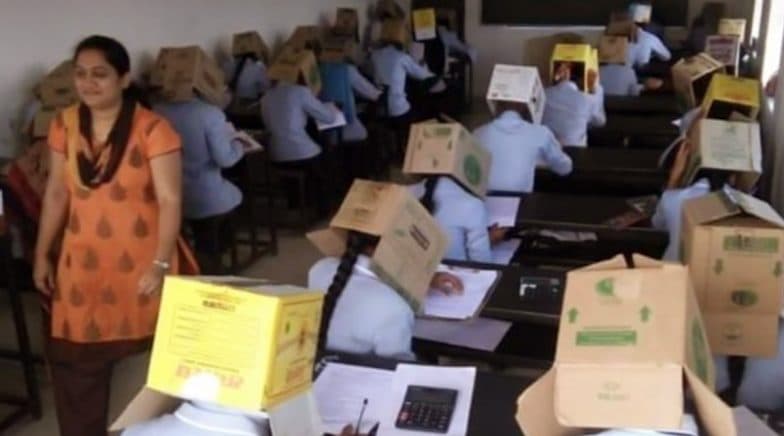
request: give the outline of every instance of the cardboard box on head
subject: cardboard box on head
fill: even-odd
[[[592,92],[591,86],[589,83],[589,76],[588,71],[593,70],[598,74],[598,59],[591,46],[586,44],[557,44],[553,51],[550,66],[550,74],[551,82],[555,84],[557,70],[559,65],[566,63],[571,66],[571,80],[575,82],[580,90],[587,93]]]
[[[705,52],[712,57],[726,66],[729,73],[735,75],[737,74],[740,57],[741,41],[738,36],[730,35],[726,36],[722,35],[707,36]]]
[[[684,205],[682,238],[683,260],[689,266],[705,321],[712,351],[717,354],[774,358],[778,352],[779,317],[784,299],[781,294],[784,286],[784,220],[769,204],[735,190],[725,189],[700,198],[687,201]]]
[[[438,36],[437,35],[436,10],[432,8],[428,8],[424,9],[419,9],[412,11],[412,17],[414,32],[414,37],[416,41],[424,41],[434,39]]]
[[[210,103],[221,106],[224,102],[225,88],[224,73],[205,52],[198,46],[184,47],[168,48],[165,52],[162,88],[161,94],[164,99],[170,101],[187,101],[199,96]]]
[[[759,80],[722,74],[714,74],[703,102],[702,106],[708,118],[719,119],[741,119],[751,121],[756,120],[759,113],[761,97],[761,85]]]
[[[356,179],[328,229],[310,233],[307,238],[326,256],[341,257],[345,251],[348,232],[353,231],[379,237],[379,242],[371,256],[371,269],[385,282],[397,291],[411,306],[415,313],[420,313],[433,276],[446,251],[448,238],[435,220],[407,188],[399,185]]]
[[[530,436],[561,436],[584,434],[580,429],[632,428],[666,430],[680,429],[684,411],[685,386],[688,386],[708,434],[716,436],[735,436],[732,410],[711,391],[716,379],[713,360],[687,267],[669,264],[634,255],[634,268],[627,268],[622,257],[570,272],[567,279],[554,367],[523,393],[518,401],[517,420],[524,433]]]
[[[492,113],[496,114],[496,102],[503,101],[521,103],[527,107],[532,123],[541,124],[546,100],[546,95],[537,68],[528,66],[496,65],[494,68],[487,94],[487,100]]]
[[[745,40],[746,30],[746,19],[734,19],[724,18],[719,21],[719,25],[718,32],[720,35],[737,36],[741,39],[741,41]]]
[[[338,8],[336,14],[336,19],[335,24],[332,30],[335,35],[354,38],[358,38],[359,34],[359,14],[356,9],[346,8]]]
[[[762,173],[762,151],[760,133],[760,127],[758,123],[737,122],[709,119],[696,120],[690,134],[691,151],[687,167],[678,186],[684,187],[689,186],[695,182],[701,169],[710,169],[726,171],[737,173],[736,187],[749,191],[756,183]]]
[[[393,19],[404,20],[405,18],[405,13],[402,7],[394,0],[378,0],[376,4],[376,17],[381,20]]]
[[[674,89],[679,97],[684,100],[688,107],[693,108],[699,106],[702,102],[707,92],[713,74],[726,72],[724,64],[704,53],[688,58],[682,59],[671,68]]]
[[[159,50],[156,60],[149,72],[149,86],[152,88],[158,89],[162,87],[164,82],[164,78],[167,70],[167,61],[173,51],[179,50],[176,48],[168,48],[164,47]]]
[[[247,31],[249,32],[238,33],[233,36],[232,56],[237,57],[250,54],[254,56],[259,60],[268,63],[269,61],[269,51],[268,47],[259,33],[255,31]]]
[[[317,61],[312,51],[308,50],[297,51],[291,48],[287,48],[278,57],[268,71],[268,77],[272,80],[276,80],[294,84],[300,84],[308,87],[314,94],[318,95],[321,90],[322,83]]]
[[[285,46],[290,47],[296,50],[316,50],[320,48],[322,43],[323,37],[321,29],[317,26],[298,26],[293,32],[292,34],[285,44]]]
[[[629,46],[629,41],[628,37],[618,36],[602,35],[599,46],[599,62],[602,64],[617,64],[626,65],[627,57]]]
[[[411,126],[411,128],[403,170],[404,174],[432,175],[451,176],[468,191],[481,198],[486,196],[491,159],[491,155],[484,148],[479,145],[471,133],[458,123],[441,124],[435,123],[419,123]]]
[[[386,20],[382,22],[380,40],[383,43],[398,43],[405,47],[410,43],[410,34],[405,20]]]
[[[319,59],[320,62],[346,62],[357,63],[358,53],[358,47],[353,38],[344,36],[332,36],[324,39]]]
[[[631,16],[627,12],[615,13],[611,14],[610,21],[605,31],[605,34],[611,36],[619,36],[628,38],[632,42],[636,42],[637,38],[637,27]]]
[[[74,67],[73,62],[69,60],[61,63],[46,75],[36,88],[37,96],[43,105],[48,106],[52,106],[63,107],[71,105],[79,101],[74,81]]]
[[[641,3],[632,3],[629,8],[629,13],[632,19],[635,23],[642,24],[647,24],[651,22],[652,16],[652,10],[653,8],[651,4]]]

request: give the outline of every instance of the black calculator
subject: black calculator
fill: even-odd
[[[412,385],[407,388],[405,398],[397,418],[396,427],[400,429],[444,434],[448,432],[456,404],[458,394],[457,390],[419,386]]]

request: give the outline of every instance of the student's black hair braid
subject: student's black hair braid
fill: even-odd
[[[427,210],[431,215],[435,213],[437,205],[435,203],[434,194],[438,184],[440,177],[438,176],[428,176],[425,180],[425,192],[423,196],[420,201],[421,203]]]
[[[378,242],[378,238],[370,236],[360,232],[350,231],[347,238],[346,249],[342,257],[335,275],[325,297],[322,313],[321,329],[319,335],[319,349],[326,348],[327,334],[336,305],[346,286],[351,277],[353,270],[358,258],[368,247],[372,246]]]

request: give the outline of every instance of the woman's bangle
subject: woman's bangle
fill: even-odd
[[[171,264],[168,262],[160,260],[154,260],[152,264],[165,272],[169,272],[171,268]]]

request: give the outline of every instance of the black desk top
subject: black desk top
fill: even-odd
[[[616,113],[607,115],[607,122],[604,127],[591,130],[601,130],[635,136],[668,136],[677,137],[679,133],[678,128],[672,124],[673,120],[678,118],[671,115],[646,115],[622,114]]]
[[[522,436],[521,432],[515,418],[517,410],[517,400],[524,390],[533,383],[536,379],[526,377],[502,375],[480,371],[477,371],[472,403],[469,417],[468,436],[484,436],[491,434],[509,436]],[[393,370],[399,362],[392,360],[359,356],[342,355],[338,356],[330,356],[329,361],[353,365]]]
[[[608,114],[623,113],[630,114],[653,115],[669,115],[675,117],[679,117],[681,111],[676,98],[671,94],[644,94],[637,97],[627,96],[605,96],[605,109]]]
[[[564,151],[573,159],[574,172],[605,172],[609,171],[626,173],[639,172],[650,172],[657,173],[661,171],[658,164],[662,151],[646,149],[629,149],[605,147],[564,147]]]

